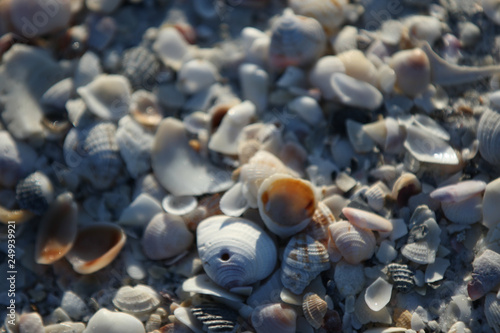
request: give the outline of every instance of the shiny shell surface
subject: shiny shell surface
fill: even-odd
[[[332,244],[341,254],[346,261],[351,264],[357,264],[372,257],[375,250],[375,236],[371,230],[364,229],[357,227],[346,221],[340,221],[330,225],[329,229],[331,237]]]

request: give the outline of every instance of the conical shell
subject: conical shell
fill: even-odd
[[[296,333],[296,326],[297,314],[291,307],[282,303],[273,303],[271,304],[267,304],[256,307],[252,313],[251,320],[253,326],[257,333],[274,333],[278,332],[287,333]]]
[[[311,281],[323,271],[329,269],[330,263],[327,249],[319,242],[310,237],[305,234],[298,234],[290,239],[285,249],[283,256],[281,279],[284,286],[295,294],[301,294]]]
[[[332,242],[334,247],[341,253],[343,258],[350,264],[357,264],[372,257],[375,250],[375,236],[371,230],[363,229],[355,226],[346,221],[341,221],[332,224],[329,228]]]
[[[269,236],[258,226],[249,220],[219,215],[207,218],[198,225],[197,232],[197,243],[199,255],[206,273],[217,284],[227,289],[246,286],[263,279],[272,273],[277,261],[277,251],[276,246]]]
[[[303,298],[302,308],[304,315],[306,319],[313,327],[317,329],[321,327],[323,323],[323,319],[328,309],[326,301],[325,301],[318,295],[314,293],[306,293]]]
[[[113,299],[113,304],[121,311],[133,315],[141,320],[145,320],[151,312],[155,310],[160,305],[160,297],[154,289],[146,285],[137,285],[134,287],[128,286],[124,286],[119,289]]]
[[[300,179],[294,178],[285,174],[275,174],[264,181],[259,188],[258,197],[258,205],[260,215],[269,230],[283,238],[290,236],[302,230],[308,225],[311,220],[317,205],[317,195],[315,190],[310,182]]]
[[[65,257],[72,265],[74,270],[81,274],[90,274],[99,270],[105,267],[115,259],[125,244],[126,240],[126,236],[123,230],[114,224],[108,223],[101,223],[89,226],[81,229],[78,233],[72,249],[67,253]]]
[[[343,23],[345,19],[344,16],[345,15],[344,11],[348,1],[342,0],[314,0],[310,1],[298,0],[289,0],[289,5],[293,10],[297,14],[315,18],[322,26],[328,36],[330,36],[336,32]]]
[[[16,198],[20,208],[28,210],[38,215],[42,215],[46,211],[53,200],[54,196],[54,191],[52,183],[46,175],[39,171],[37,171],[19,182],[16,188]]]

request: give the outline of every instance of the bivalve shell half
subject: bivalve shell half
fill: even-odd
[[[285,249],[283,256],[281,279],[284,286],[295,294],[301,294],[304,290],[311,282],[315,278],[323,271],[330,268],[329,256],[326,248],[318,241],[305,234],[298,234],[290,239]]]
[[[215,282],[226,289],[247,286],[263,279],[271,274],[277,262],[277,248],[271,238],[258,226],[249,220],[220,215],[205,219],[197,227],[197,243],[199,255],[206,273]]]
[[[294,309],[289,306],[282,303],[272,303],[259,306],[256,307],[252,313],[251,320],[253,326],[257,333],[274,333],[278,332],[287,333],[296,333],[296,328],[297,314]]]
[[[488,162],[496,166],[500,165],[500,151],[497,149],[500,144],[500,114],[497,110],[487,109],[482,115],[479,122],[477,129],[477,138],[479,141],[479,151],[482,157]]]
[[[316,190],[310,182],[283,174],[275,174],[264,181],[259,188],[258,197],[258,206],[260,215],[268,228],[274,233],[283,238],[290,236],[304,229],[310,223],[316,208],[318,200]]]
[[[420,49],[416,48],[411,50],[403,50],[395,53],[389,63],[389,66],[396,72],[396,87],[407,96],[414,97],[423,93],[427,88],[430,83],[431,77],[431,69],[429,60],[426,54]]]
[[[303,298],[302,308],[304,315],[306,319],[313,327],[317,329],[321,327],[323,323],[325,315],[328,309],[327,302],[318,295],[314,293],[306,293]]]
[[[296,0],[290,0],[288,3],[295,13],[306,16],[313,17],[321,24],[327,35],[331,35],[337,32],[339,28],[343,23],[345,19],[344,14],[345,16],[344,10],[347,4],[347,0],[314,0],[310,1]]]
[[[48,209],[54,198],[54,191],[52,183],[48,177],[43,172],[38,171],[31,174],[24,179],[20,181],[16,187],[16,198],[20,208],[28,210],[38,215],[42,215]]]
[[[340,221],[330,225],[331,245],[339,251],[347,262],[354,265],[359,263],[372,257],[375,251],[375,247],[376,243],[374,233],[370,230],[364,229],[357,227],[346,221]]]
[[[103,308],[96,312],[90,319],[83,333],[125,333],[145,333],[144,327],[141,321],[133,316],[125,313],[117,312],[113,312]]]
[[[325,245],[328,243],[329,235],[328,229],[329,225],[335,222],[335,218],[331,210],[326,204],[322,202],[318,202],[318,204],[311,221],[304,231],[307,234],[312,237],[312,238],[321,242]]]
[[[119,289],[113,299],[113,304],[121,311],[133,315],[142,321],[147,319],[150,313],[158,307],[160,303],[160,297],[154,289],[146,285],[137,285],[134,287],[128,286],[124,286]]]

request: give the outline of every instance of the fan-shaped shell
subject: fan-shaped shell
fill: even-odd
[[[160,297],[154,289],[146,285],[137,285],[134,287],[128,286],[124,286],[119,289],[113,299],[113,304],[121,311],[133,315],[141,320],[146,319],[148,315],[158,307],[160,303]]]
[[[317,205],[317,195],[315,190],[310,182],[283,174],[276,174],[266,179],[261,185],[258,194],[258,205],[260,215],[267,227],[274,233],[283,238],[294,234],[302,230],[308,225],[312,218]]]
[[[16,198],[20,208],[28,210],[38,215],[42,215],[46,211],[53,200],[54,196],[54,191],[52,183],[48,177],[43,173],[38,171],[28,176],[24,179],[20,181],[16,187]]]
[[[343,258],[350,264],[357,264],[372,257],[375,250],[375,236],[371,230],[363,229],[355,226],[346,221],[341,221],[332,224],[329,228],[332,242],[334,247],[341,253]]]
[[[487,109],[482,115],[479,122],[477,129],[477,138],[479,141],[479,150],[482,157],[487,161],[492,164],[497,166],[500,165],[500,151],[497,149],[500,144],[500,114],[497,110]]]
[[[296,332],[296,326],[297,314],[291,307],[281,303],[274,303],[270,304],[267,304],[256,307],[252,313],[251,320],[253,326],[257,333],[274,333],[278,332],[287,333],[292,333]]]
[[[311,281],[323,271],[329,269],[330,263],[327,249],[319,242],[305,234],[298,234],[290,239],[285,249],[283,256],[281,279],[284,286],[295,294],[301,294]]]
[[[336,32],[345,20],[344,15],[345,15],[344,10],[347,4],[347,0],[290,0],[288,3],[295,13],[306,16],[313,17],[321,24],[327,35],[331,35]]]
[[[142,246],[145,253],[150,259],[159,260],[175,257],[185,252],[191,245],[193,243],[194,237],[185,224],[183,219],[179,216],[166,213],[159,213],[149,222],[144,232],[142,240]]]
[[[313,327],[317,329],[321,327],[323,323],[323,319],[328,309],[326,301],[325,301],[318,295],[314,293],[306,293],[303,298],[302,308],[304,315],[306,319]]]
[[[263,279],[272,273],[277,261],[277,251],[276,246],[270,237],[258,226],[249,220],[219,215],[205,219],[197,227],[197,243],[199,255],[206,273],[217,284],[227,289],[246,286]]]

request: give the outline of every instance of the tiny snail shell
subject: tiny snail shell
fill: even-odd
[[[258,201],[259,213],[267,227],[274,233],[283,238],[290,236],[302,230],[308,225],[312,218],[316,208],[318,200],[316,190],[310,182],[283,174],[275,174],[264,181],[259,188],[258,197]]]
[[[306,319],[313,327],[317,329],[321,327],[323,323],[323,319],[328,309],[327,304],[323,299],[316,294],[311,292],[304,295],[303,300],[302,307],[304,315]]]
[[[146,285],[136,285],[135,287],[127,286],[121,287],[117,292],[112,301],[115,306],[121,311],[133,315],[142,321],[147,319],[150,313],[156,309],[160,303],[160,296],[150,287]]]
[[[193,234],[188,229],[183,219],[179,216],[166,213],[159,213],[152,218],[145,230],[141,241],[143,250],[148,258],[155,260],[160,260],[172,258],[182,254],[187,251],[193,242],[194,238]]]
[[[388,220],[379,215],[359,209],[349,207],[345,207],[342,212],[346,217],[350,223],[357,226],[357,227],[382,232],[391,232],[393,228],[392,223]]]
[[[24,179],[20,181],[16,187],[16,198],[20,208],[28,210],[38,215],[42,215],[49,207],[54,197],[54,191],[52,183],[48,177],[41,172],[38,171],[28,176]]]
[[[217,284],[227,289],[247,286],[263,279],[271,274],[277,262],[277,248],[271,238],[258,226],[249,220],[219,215],[204,219],[197,227],[197,244],[199,255],[206,273]]]
[[[329,228],[332,242],[332,246],[338,250],[346,261],[351,264],[357,264],[372,257],[375,251],[375,247],[376,243],[374,234],[371,230],[363,229],[355,226],[346,221],[341,221],[332,224]]]
[[[251,320],[253,326],[257,333],[274,333],[278,332],[283,333],[296,333],[296,327],[297,313],[289,306],[282,303],[272,303],[259,306],[256,307],[252,313]]]

